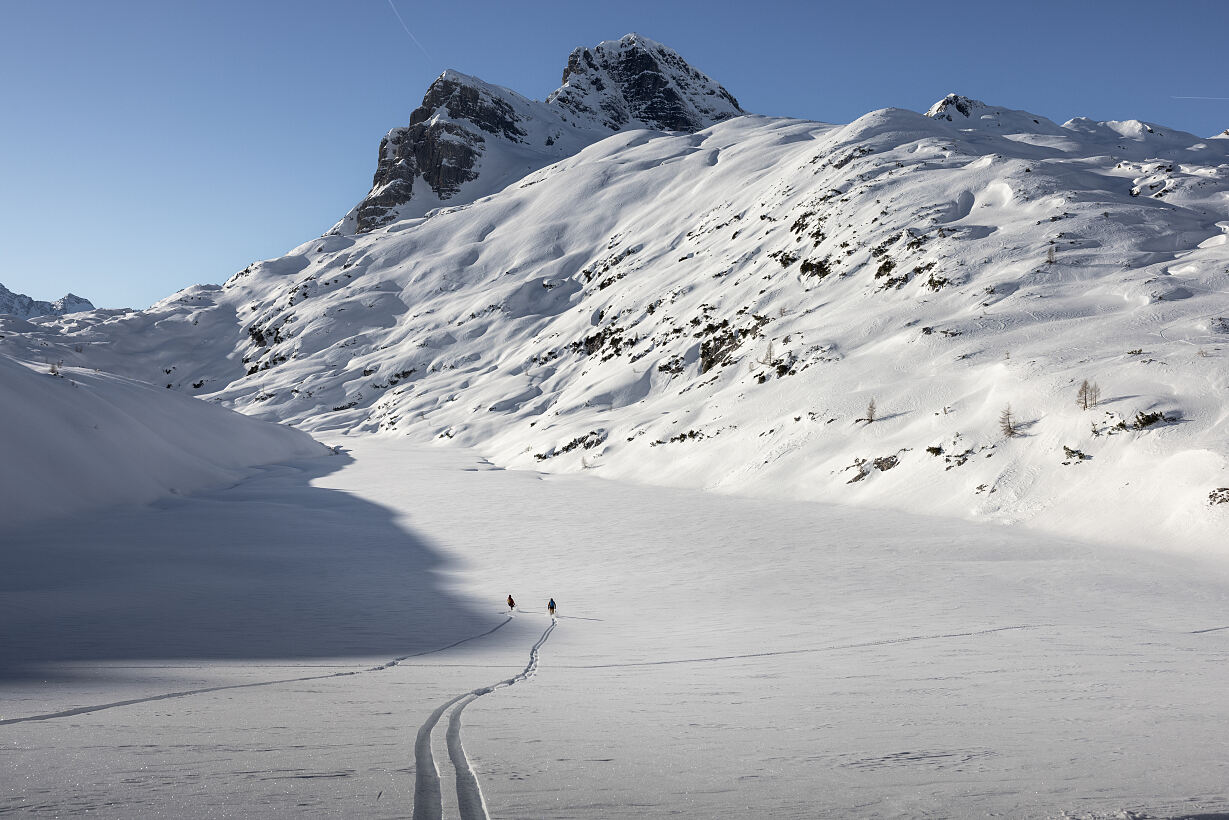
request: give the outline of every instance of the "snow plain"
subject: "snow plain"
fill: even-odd
[[[498,469],[471,451],[370,436],[338,440],[346,453],[267,469],[232,488],[3,532],[0,667],[0,814],[180,817],[986,817],[1209,817],[1228,812],[1229,569],[1219,559],[1087,545],[1013,527],[603,481],[587,473],[560,475]],[[542,607],[551,595],[561,604],[555,628]],[[511,619],[501,610],[510,592],[523,606]]]

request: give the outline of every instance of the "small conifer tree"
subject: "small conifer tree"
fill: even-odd
[[[1010,405],[1007,405],[1001,413],[999,422],[1001,431],[1005,436],[1009,438],[1017,436],[1019,432]]]

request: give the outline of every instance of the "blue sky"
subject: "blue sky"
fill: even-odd
[[[569,50],[635,31],[667,44],[730,90],[748,111],[843,123],[885,105],[923,110],[950,90],[1062,121],[1074,116],[1146,120],[1208,136],[1229,127],[1229,73],[1226,64],[1229,0],[968,2],[724,2],[431,2],[392,0],[412,35],[407,34],[387,0],[61,0],[0,0],[0,243],[0,284],[43,300],[74,292],[106,307],[143,307],[193,282],[220,282],[255,259],[273,257],[325,231],[367,191],[380,136],[405,122],[435,75],[451,67],[540,99],[557,87]]]

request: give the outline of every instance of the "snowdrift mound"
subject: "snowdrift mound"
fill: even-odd
[[[5,470],[0,471],[0,527],[12,527],[34,520],[71,514],[114,504],[147,502],[170,494],[185,493],[238,480],[250,466],[325,454],[327,450],[304,433],[244,416],[177,393],[112,375],[77,369],[30,365],[0,354],[0,452],[4,453]]]

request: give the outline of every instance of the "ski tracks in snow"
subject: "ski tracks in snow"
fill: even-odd
[[[443,652],[469,642],[488,636],[511,621],[510,616],[485,632],[470,636],[443,647],[400,656],[382,664],[369,668],[300,677],[207,687],[160,694],[102,704],[90,705],[61,711],[0,720],[0,726],[12,724],[69,717],[116,708],[163,700],[180,698],[226,690],[251,688],[345,677],[388,670],[409,659]]]
[[[553,620],[530,650],[529,660],[524,670],[510,678],[491,685],[460,694],[437,708],[418,730],[414,748],[416,773],[413,820],[442,820],[442,793],[439,771],[435,763],[431,747],[432,733],[444,714],[452,710],[445,736],[449,759],[455,771],[458,809],[461,820],[490,820],[477,777],[466,755],[461,740],[461,714],[467,706],[479,697],[526,680],[536,673],[539,660],[539,652],[557,625],[557,619]]]

